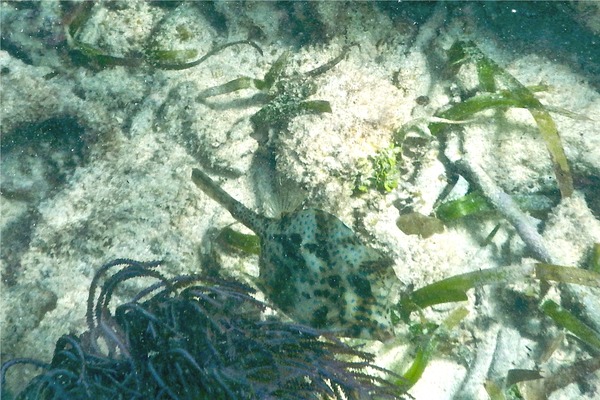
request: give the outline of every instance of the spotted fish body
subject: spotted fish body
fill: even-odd
[[[259,236],[261,243],[259,286],[271,302],[296,321],[317,328],[331,330],[342,336],[385,340],[392,335],[391,308],[394,298],[394,289],[399,282],[392,268],[393,261],[375,250],[364,245],[352,230],[332,214],[311,208],[286,214],[277,219],[260,216],[230,196],[202,171],[194,169],[192,175],[194,183],[231,213],[233,217],[255,232]]]

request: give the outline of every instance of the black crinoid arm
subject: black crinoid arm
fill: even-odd
[[[139,262],[127,259],[117,259],[99,269],[90,286],[87,316],[88,329],[83,335],[65,335],[57,341],[53,357],[49,365],[24,358],[9,361],[2,366],[3,398],[30,399],[297,399],[342,398],[346,399],[399,398],[403,390],[390,382],[391,373],[374,365],[372,355],[345,344],[336,338],[310,327],[286,322],[265,315],[268,305],[255,299],[251,288],[239,282],[189,275],[167,278],[159,272],[160,262]],[[4,390],[6,381],[22,363],[30,363],[42,369],[17,396],[11,396]],[[111,311],[111,299],[124,281],[140,278],[155,280],[127,301]]]

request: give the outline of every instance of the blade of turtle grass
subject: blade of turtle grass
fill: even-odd
[[[559,189],[563,198],[571,196],[573,192],[573,182],[568,163],[558,132],[556,125],[550,115],[543,107],[539,101],[535,100],[541,108],[535,109],[528,109],[535,120],[552,158],[554,171],[556,176]]]
[[[403,319],[408,319],[409,314],[413,311],[423,308],[438,304],[467,300],[467,291],[473,288],[495,283],[504,282],[515,282],[530,277],[534,266],[522,265],[501,267],[487,269],[456,275],[433,283],[416,290],[408,295],[402,298],[399,304],[400,312]]]
[[[417,348],[417,350],[414,361],[409,368],[403,375],[401,380],[399,380],[396,384],[406,390],[415,385],[421,377],[432,355],[437,347],[437,340],[432,338],[425,344]]]
[[[185,64],[191,60],[198,58],[198,50],[194,49],[174,50],[156,49],[151,50],[146,50],[145,55],[148,59],[150,63],[160,65],[161,63],[165,65],[181,65]]]
[[[453,221],[469,215],[493,211],[494,209],[480,192],[474,191],[458,199],[443,203],[436,208],[436,216],[443,221]]]
[[[440,340],[440,335],[450,331],[464,319],[468,314],[468,310],[464,307],[459,307],[451,312],[437,328],[434,328],[424,341],[418,345],[415,357],[412,363],[405,373],[400,376],[393,382],[404,391],[406,391],[416,384],[421,377],[424,371],[436,349]]]
[[[483,194],[478,191],[473,191],[460,198],[442,203],[435,209],[436,216],[443,221],[447,222],[456,220],[467,216],[487,214],[494,211],[494,207],[488,202]],[[534,195],[515,195],[511,196],[517,205],[522,209],[530,213],[550,211],[557,203],[551,196],[532,194]]]
[[[540,307],[541,311],[552,319],[556,324],[570,332],[584,342],[598,350],[600,350],[600,334],[588,326],[567,310],[558,305],[557,303],[551,300],[546,300]]]
[[[600,273],[600,243],[595,243],[593,247],[592,252],[590,263],[590,270],[594,271],[595,272]]]
[[[600,288],[600,273],[579,268],[562,266],[542,263],[538,263],[535,267],[535,275],[538,279],[552,281],[557,281],[563,283],[570,283],[593,287]]]
[[[449,109],[436,114],[436,117],[453,120],[464,119],[486,109],[512,107],[525,108],[530,112],[536,123],[543,139],[550,154],[559,189],[563,198],[571,196],[573,189],[573,183],[567,159],[555,124],[548,111],[542,103],[536,99],[532,92],[514,77],[488,57],[471,41],[457,41],[448,52],[450,66],[455,72],[463,64],[470,61],[475,63],[477,70],[480,88],[487,93],[480,94],[455,105]],[[430,125],[431,134],[436,134],[441,131],[443,124],[435,122]],[[496,91],[496,83],[497,79],[510,89],[500,91]]]
[[[310,100],[308,101],[304,101],[299,104],[299,110],[304,111],[308,113],[331,113],[332,111],[331,105],[328,101],[320,100]]]
[[[542,104],[526,89],[515,92],[504,91],[496,93],[484,93],[470,98],[446,110],[436,114],[436,117],[451,120],[464,120],[470,118],[475,113],[489,109],[507,108],[508,107],[525,108],[530,112],[536,123],[551,156],[554,170],[562,197],[569,197],[573,191],[573,182],[568,163],[557,128],[552,118]],[[430,132],[436,136],[446,124],[439,122],[432,122],[429,126]]]
[[[211,97],[234,92],[238,90],[250,88],[255,86],[255,79],[248,77],[244,76],[225,83],[220,85],[209,88],[204,90],[198,94],[197,99],[202,100]]]
[[[285,68],[288,59],[290,54],[288,51],[284,51],[279,57],[273,64],[267,72],[262,80],[256,80],[256,85],[257,89],[262,90],[266,90],[270,89],[280,76]]]
[[[172,62],[169,60],[162,60],[158,58],[153,58],[146,55],[145,60],[157,68],[168,70],[181,70],[190,68],[198,65],[202,63],[207,59],[216,54],[229,47],[244,44],[252,47],[261,55],[263,54],[262,49],[255,43],[249,40],[240,40],[219,45],[215,47],[198,59],[190,62]],[[149,55],[164,54],[170,54],[164,51],[162,53],[154,52]]]
[[[533,254],[540,260],[547,263],[552,263],[552,257],[546,247],[542,236],[538,233],[535,220],[520,210],[515,201],[498,186],[487,174],[482,168],[474,163],[467,160],[458,160],[455,164],[470,180],[478,186],[487,199],[512,225]]]

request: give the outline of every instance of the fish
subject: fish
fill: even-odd
[[[273,305],[294,321],[344,337],[383,340],[393,337],[394,331],[391,318],[396,289],[400,281],[394,272],[392,259],[381,252],[364,244],[355,232],[334,215],[316,208],[307,208],[282,214],[279,218],[263,216],[253,211],[232,197],[200,169],[194,168],[192,172],[192,180],[203,192],[229,211],[234,218],[254,232],[260,239],[259,274],[256,285]]]

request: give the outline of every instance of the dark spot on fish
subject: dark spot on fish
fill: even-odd
[[[317,250],[319,246],[315,243],[307,243],[302,246],[307,249],[310,253],[316,254]]]
[[[341,278],[339,275],[332,275],[328,277],[327,276],[327,281],[330,287],[333,288],[340,288]]]
[[[295,233],[294,234],[286,235],[285,234],[273,235],[273,241],[277,243],[281,246],[282,252],[282,256],[288,259],[299,262],[304,262],[303,258],[299,250],[300,250],[301,236]]]
[[[352,325],[348,330],[349,336],[354,337],[360,337],[363,329],[363,327],[358,325]]]
[[[326,298],[330,296],[330,294],[329,290],[325,289],[323,290],[317,289],[315,290],[314,291],[314,295],[317,297],[322,297]]]
[[[349,283],[354,289],[356,293],[362,298],[369,298],[373,297],[370,283],[368,280],[356,274],[351,274],[353,275],[349,275],[347,279]]]
[[[323,306],[314,311],[311,326],[315,327],[316,328],[322,328],[326,327],[327,323],[327,317],[328,311],[329,311],[327,306]]]

